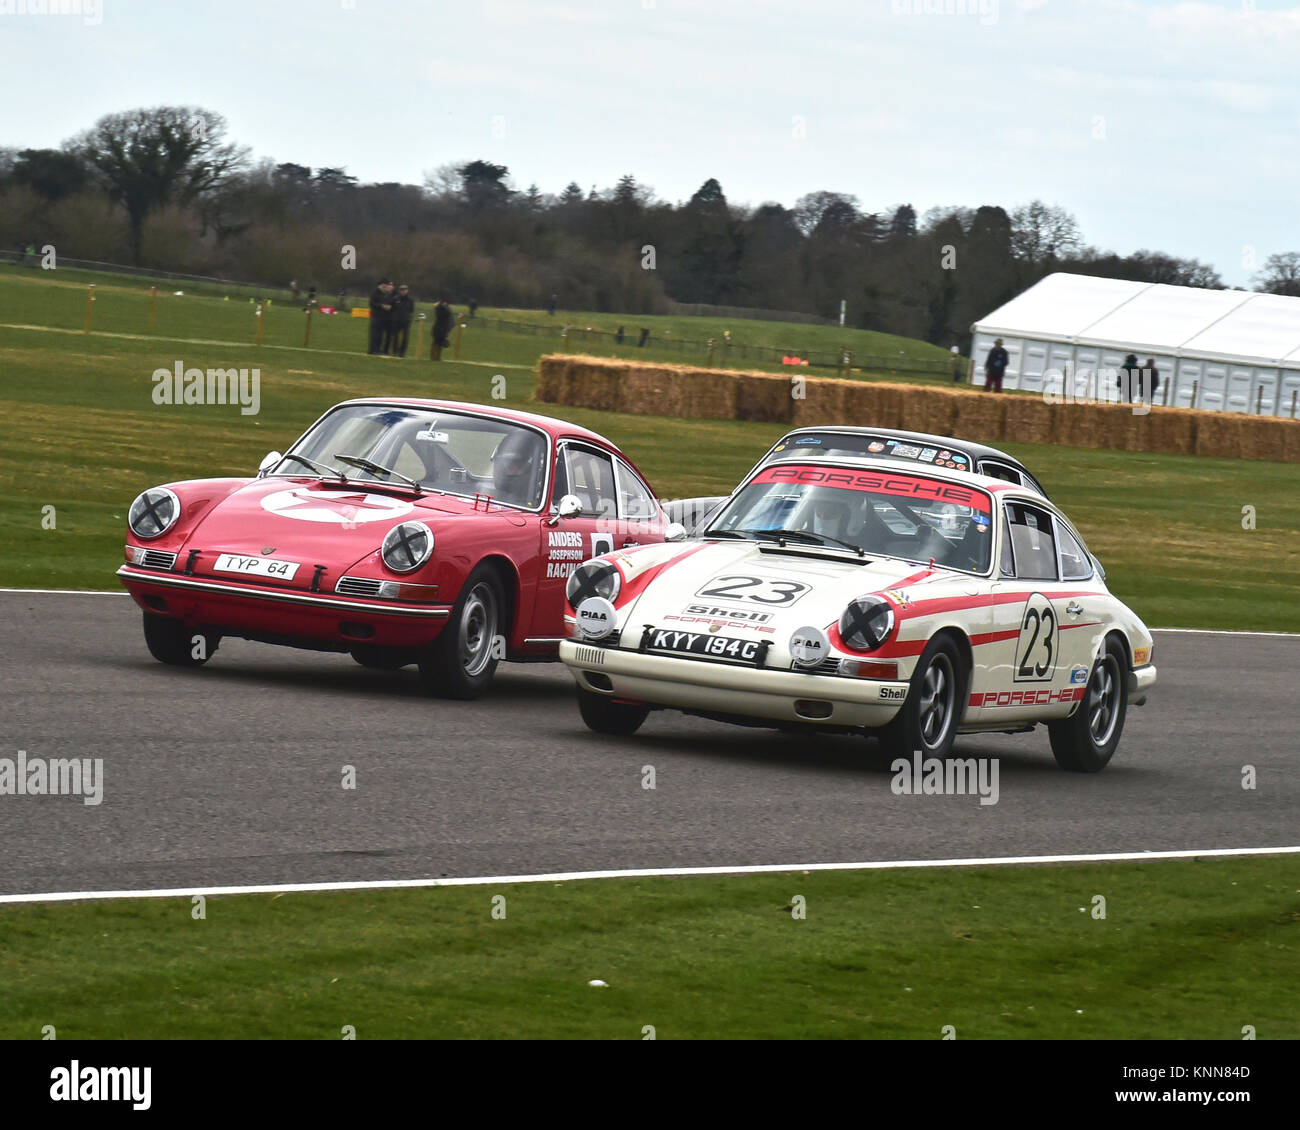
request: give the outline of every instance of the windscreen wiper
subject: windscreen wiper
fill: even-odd
[[[376,474],[381,474],[391,476],[404,481],[418,495],[424,493],[423,489],[417,481],[401,473],[365,458],[335,453],[332,457]]]
[[[295,460],[320,473],[323,477],[336,478],[346,481],[345,477],[341,472],[323,465],[307,457],[292,452],[283,456],[281,461],[290,459]]]
[[[815,544],[824,545],[832,543],[853,552],[860,557],[864,557],[865,553],[862,547],[830,536],[809,531],[797,530],[790,530],[782,528],[753,531],[755,533],[772,537],[782,544],[786,538],[801,539]]]

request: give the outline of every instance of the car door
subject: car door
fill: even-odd
[[[543,521],[539,525],[539,555],[535,611],[529,637],[548,640],[562,638],[564,594],[568,578],[581,562],[613,550],[617,544],[618,487],[613,455],[590,444],[563,440],[557,447],[556,460],[550,504]],[[558,514],[559,501],[567,495],[576,495],[582,506],[582,512],[575,517],[561,518]]]
[[[1003,502],[1001,520],[1003,524],[998,578],[992,587],[995,597],[990,661],[981,692],[974,694],[971,705],[981,707],[980,721],[1016,721],[1064,716],[1071,711],[1079,686],[1078,668],[1087,666],[1088,633],[1075,630],[1084,611],[1077,598],[1078,581],[1063,581],[1058,534],[1069,536],[1064,524],[1049,509],[1014,498]]]

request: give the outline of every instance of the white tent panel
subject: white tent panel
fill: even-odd
[[[1004,387],[1036,391],[1060,387],[1068,367],[1074,374],[1070,387],[1076,392],[1112,402],[1121,396],[1117,382],[1108,371],[1120,369],[1127,354],[1136,354],[1140,366],[1153,357],[1161,378],[1156,403],[1187,407],[1290,416],[1292,394],[1300,395],[1300,298],[1240,291],[1210,290],[1058,273],[1050,275],[973,325],[974,384],[983,385],[983,366],[994,339],[1001,336],[1010,356]]]
[[[1122,303],[1082,331],[1078,337],[1100,343],[1126,343],[1125,353],[1180,348],[1189,339],[1205,329],[1208,324],[1223,318],[1251,296],[1241,292],[1196,289],[1157,284],[1145,287],[1141,293]]]

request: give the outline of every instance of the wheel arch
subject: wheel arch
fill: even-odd
[[[974,662],[973,649],[969,637],[963,628],[953,623],[940,625],[930,636],[931,641],[941,636],[946,636],[955,643],[962,666],[961,676],[966,680],[961,689],[962,697],[958,714],[959,721],[964,719],[969,708],[970,690],[974,672]]]
[[[475,566],[475,570],[486,567],[492,571],[500,586],[504,605],[501,612],[503,622],[499,627],[500,634],[513,643],[512,637],[518,621],[518,612],[522,603],[522,592],[520,576],[514,564],[509,558],[499,554],[489,554],[481,559]]]

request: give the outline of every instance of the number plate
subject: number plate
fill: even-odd
[[[281,580],[291,580],[299,567],[299,563],[259,557],[253,557],[230,554],[221,554],[213,566],[214,571],[219,571],[266,577]]]
[[[670,630],[650,629],[645,646],[648,651],[695,655],[706,658],[754,666],[758,666],[765,651],[765,641],[745,640],[708,633],[692,633]]]

